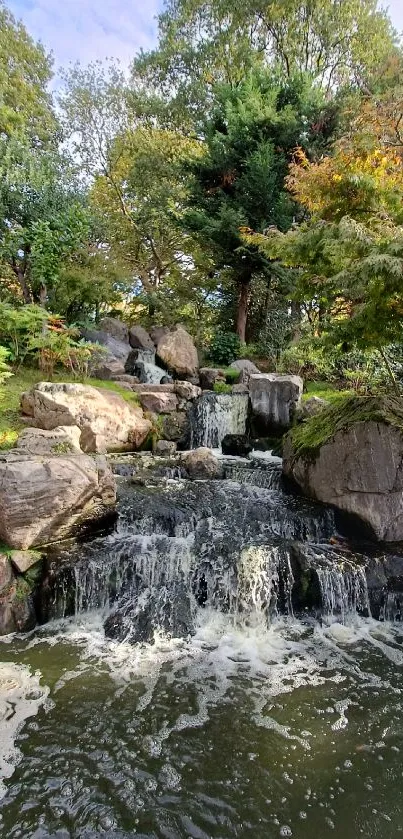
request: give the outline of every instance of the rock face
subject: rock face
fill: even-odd
[[[236,369],[240,371],[238,383],[248,385],[251,375],[255,375],[260,374],[260,371],[254,363],[247,359],[239,359],[231,363],[231,367]]]
[[[169,333],[161,337],[157,346],[157,356],[167,370],[174,373],[177,377],[187,379],[195,376],[199,367],[198,356],[196,348],[190,335],[181,327],[177,327],[175,331]]]
[[[152,326],[149,331],[149,334],[155,348],[157,347],[159,342],[162,338],[170,333],[169,327],[161,326]]]
[[[332,505],[344,512],[356,515],[369,527],[378,540],[390,542],[403,540],[403,434],[400,429],[382,422],[370,421],[359,421],[347,428],[338,431],[315,452],[296,453],[293,447],[292,432],[286,439],[284,449],[284,473],[296,481],[306,495]]]
[[[100,362],[92,371],[93,377],[103,380],[116,380],[118,376],[124,375],[125,371],[123,361],[111,357],[109,360],[107,359]]]
[[[168,414],[176,411],[178,406],[178,399],[174,393],[159,392],[155,392],[152,390],[144,391],[139,394],[141,404],[144,410],[159,414]]]
[[[223,477],[223,467],[218,458],[214,456],[210,449],[204,447],[200,447],[189,452],[183,457],[182,461],[191,479],[195,480],[200,479],[204,480],[219,479]]]
[[[115,338],[107,332],[100,330],[95,330],[83,328],[81,329],[81,333],[84,339],[93,343],[99,343],[105,350],[99,360],[94,364],[98,367],[102,360],[120,360],[125,362],[129,353],[130,349],[129,343]]]
[[[104,317],[99,323],[100,330],[108,334],[113,338],[124,343],[128,343],[129,339],[129,332],[127,326],[120,320],[116,318],[108,317]]]
[[[155,346],[148,333],[144,328],[138,325],[130,327],[129,334],[129,343],[132,348],[148,349],[155,353]]]
[[[246,435],[227,434],[223,439],[221,444],[222,452],[225,455],[241,457],[247,457],[252,451],[253,447]]]
[[[249,387],[252,409],[252,414],[260,431],[276,433],[283,432],[291,426],[293,418],[300,404],[303,388],[303,380],[297,376],[285,376],[274,374],[251,374],[249,382]]]
[[[102,453],[106,451],[132,450],[142,444],[152,427],[150,421],[145,419],[143,412],[138,406],[129,404],[117,393],[80,384],[48,383],[44,382],[34,386],[29,392],[21,395],[21,406],[24,414],[31,417],[35,426],[47,430],[52,430],[60,426],[77,426],[80,430],[80,446],[83,451]]]
[[[214,390],[214,383],[225,383],[226,379],[225,375],[223,371],[217,368],[211,368],[205,367],[200,369],[199,373],[200,377],[200,385],[203,390]]]
[[[200,387],[196,386],[190,382],[184,381],[177,381],[174,385],[174,391],[179,398],[183,400],[190,401],[194,400],[200,396],[202,391]]]
[[[52,430],[46,430],[39,428],[27,428],[23,430],[19,436],[17,443],[18,450],[35,455],[81,454],[82,452],[80,445],[81,430],[74,425],[57,427]]]
[[[0,456],[0,538],[12,547],[23,550],[71,536],[87,523],[101,519],[114,511],[116,500],[115,480],[105,458],[92,458],[85,454],[56,457],[52,456],[34,457],[11,452]]]

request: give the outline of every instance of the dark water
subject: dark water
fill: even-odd
[[[276,484],[269,505],[272,481],[250,476],[251,487],[226,480],[216,492],[217,520],[211,524],[212,489],[204,487],[205,509],[200,509],[196,488],[152,490],[156,499],[153,516],[140,493],[124,500],[126,527],[104,543],[103,564],[111,554],[139,564],[149,587],[167,584],[178,570],[183,576],[214,545],[232,543],[225,562],[234,562],[236,537],[239,541],[238,585],[230,607],[222,612],[214,599],[195,611],[195,633],[192,639],[169,638],[157,631],[154,645],[121,643],[105,639],[102,619],[109,606],[106,597],[104,608],[52,623],[24,638],[8,638],[0,644],[0,774],[4,779],[0,812],[1,836],[19,839],[54,837],[152,837],[156,839],[231,839],[235,837],[266,839],[291,836],[303,839],[374,837],[388,839],[403,833],[403,627],[358,616],[351,586],[342,591],[342,610],[336,596],[341,576],[329,571],[322,575],[330,606],[324,620],[266,613],[277,579],[274,566],[266,562],[271,537],[309,539],[328,531],[329,519],[319,514],[315,528],[308,506],[282,496]],[[235,586],[232,572],[225,576],[220,565],[220,550],[215,550],[213,571],[220,575],[220,585]],[[237,494],[245,514],[238,533],[228,511],[235,510]],[[158,551],[144,553],[144,538],[149,545],[158,523]],[[172,500],[184,496],[181,516],[172,516]],[[185,539],[198,550],[183,560]],[[95,565],[98,548],[88,547],[88,557]],[[262,521],[261,511],[266,503],[268,523]],[[82,581],[84,554],[77,580]]]

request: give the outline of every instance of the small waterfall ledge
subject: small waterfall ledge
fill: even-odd
[[[206,447],[214,449],[220,447],[223,439],[227,434],[246,434],[249,408],[249,395],[245,393],[216,394],[208,391],[195,401],[191,414],[191,435],[190,448]]]

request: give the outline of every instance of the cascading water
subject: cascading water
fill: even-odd
[[[248,416],[249,400],[248,394],[239,394],[235,393],[225,394],[205,393],[195,401],[191,415],[191,448],[202,446],[213,448],[218,448],[226,434],[245,434]]]
[[[1,816],[2,832],[12,839],[27,837],[156,837],[214,839],[289,837],[394,837],[401,832],[401,745],[403,658],[400,624],[378,623],[369,616],[369,600],[384,621],[400,619],[400,558],[379,552],[358,552],[336,535],[333,511],[289,495],[281,483],[279,463],[269,457],[262,463],[223,460],[227,478],[219,481],[189,481],[177,466],[165,474],[159,458],[145,486],[132,481],[133,468],[119,470],[119,520],[115,532],[62,550],[47,560],[42,618],[59,618],[27,636],[5,641],[0,666],[0,777],[5,778]],[[18,751],[13,741],[24,723]],[[145,460],[138,459],[144,481]]]
[[[166,372],[155,363],[155,352],[147,349],[138,349],[135,351],[136,355],[136,359],[132,364],[130,371],[139,378],[142,383],[151,384],[159,384],[164,376],[166,376]]]

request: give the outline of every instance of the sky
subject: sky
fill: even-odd
[[[6,0],[6,4],[17,18],[21,18],[31,35],[37,40],[41,40],[47,50],[53,52],[56,72],[59,68],[78,61],[85,64],[96,59],[118,58],[126,67],[140,47],[147,49],[155,45],[157,28],[156,17],[163,4],[163,0]],[[399,31],[403,32],[403,0],[390,0],[381,5],[388,5],[393,24]]]

